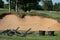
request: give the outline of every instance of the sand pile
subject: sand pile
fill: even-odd
[[[25,18],[21,19],[23,18],[20,18],[16,15],[9,15],[5,16],[1,21],[0,19],[0,30],[11,29],[17,29],[15,28],[20,27],[19,31],[20,30],[26,30],[30,28],[33,28],[31,30],[35,31],[42,30],[47,30],[45,31],[50,30],[56,30],[54,31],[60,30],[60,22],[59,24],[56,20],[49,18],[45,18],[38,16],[25,16]]]

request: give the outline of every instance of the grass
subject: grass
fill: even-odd
[[[26,37],[14,36],[16,35],[12,36],[2,35],[0,35],[0,40],[60,40],[60,30],[59,32],[55,32],[56,36],[51,36],[47,35],[47,32],[45,36],[41,36],[37,33],[29,35],[26,36]]]
[[[54,18],[56,19],[60,19],[60,11],[56,12],[58,11],[43,11],[35,10],[31,10],[31,12],[27,13],[23,12],[25,11],[20,10],[17,14],[21,15],[22,14],[33,15],[41,16]],[[4,13],[8,13],[8,9],[4,10],[0,10],[0,14]],[[15,11],[11,10],[12,13],[17,13]]]
[[[60,21],[60,11],[43,11],[35,10],[31,10],[31,12],[27,13],[21,10],[17,13],[12,10],[10,11],[13,13],[15,13],[21,16],[23,14],[25,14],[35,16],[43,16],[44,17],[56,19],[59,23]],[[4,13],[8,13],[8,9],[4,10],[0,10],[0,14]]]
[[[44,17],[56,19],[59,23],[60,21],[60,11],[42,11],[32,10],[32,11],[28,13],[23,13],[25,12],[21,13],[23,12],[19,12],[19,15],[25,14],[35,16],[43,16]]]
[[[56,36],[48,36],[46,32],[46,36],[39,36],[39,34],[37,33],[30,35],[29,35],[25,37],[15,36],[16,35],[12,36],[2,35],[0,35],[0,40],[60,40],[60,30],[59,32],[55,32]],[[56,20],[60,21],[60,12],[52,11],[44,11],[34,10],[30,11],[32,12],[26,13],[21,10],[21,11],[18,12],[19,16],[20,15],[24,14],[31,15],[35,16],[33,15],[40,16],[51,18],[58,19]],[[9,10],[0,10],[0,14],[5,13],[9,12],[7,11]]]

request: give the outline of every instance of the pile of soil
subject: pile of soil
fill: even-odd
[[[30,30],[35,31],[43,30],[47,31],[51,30],[51,31],[55,30],[53,31],[59,31],[60,29],[60,23],[57,22],[57,20],[49,18],[45,18],[40,16],[28,16],[28,15],[23,18],[21,18],[16,15],[7,15],[2,19],[0,21],[0,30],[13,29],[17,29],[15,28],[20,27],[19,30],[26,30],[30,28],[33,28]]]

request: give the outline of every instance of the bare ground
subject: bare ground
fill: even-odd
[[[6,16],[2,19],[0,21],[0,30],[11,29],[17,29],[15,28],[20,27],[19,31],[20,30],[28,30],[26,29],[33,28],[30,30],[35,31],[43,30],[47,31],[51,30],[51,31],[55,30],[53,31],[59,31],[60,29],[60,23],[56,22],[58,21],[50,18],[46,18],[39,16],[25,16],[25,18],[21,19],[23,18],[20,18],[16,15],[8,15]]]

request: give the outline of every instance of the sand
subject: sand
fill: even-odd
[[[59,31],[60,29],[60,23],[58,22],[57,21],[57,20],[50,18],[46,18],[39,16],[28,16],[28,15],[24,17],[26,18],[21,18],[16,15],[7,15],[2,19],[0,21],[0,30],[13,29],[17,29],[15,28],[20,27],[19,30],[26,30],[30,28],[31,28],[32,31],[37,31],[41,30],[50,31]]]

